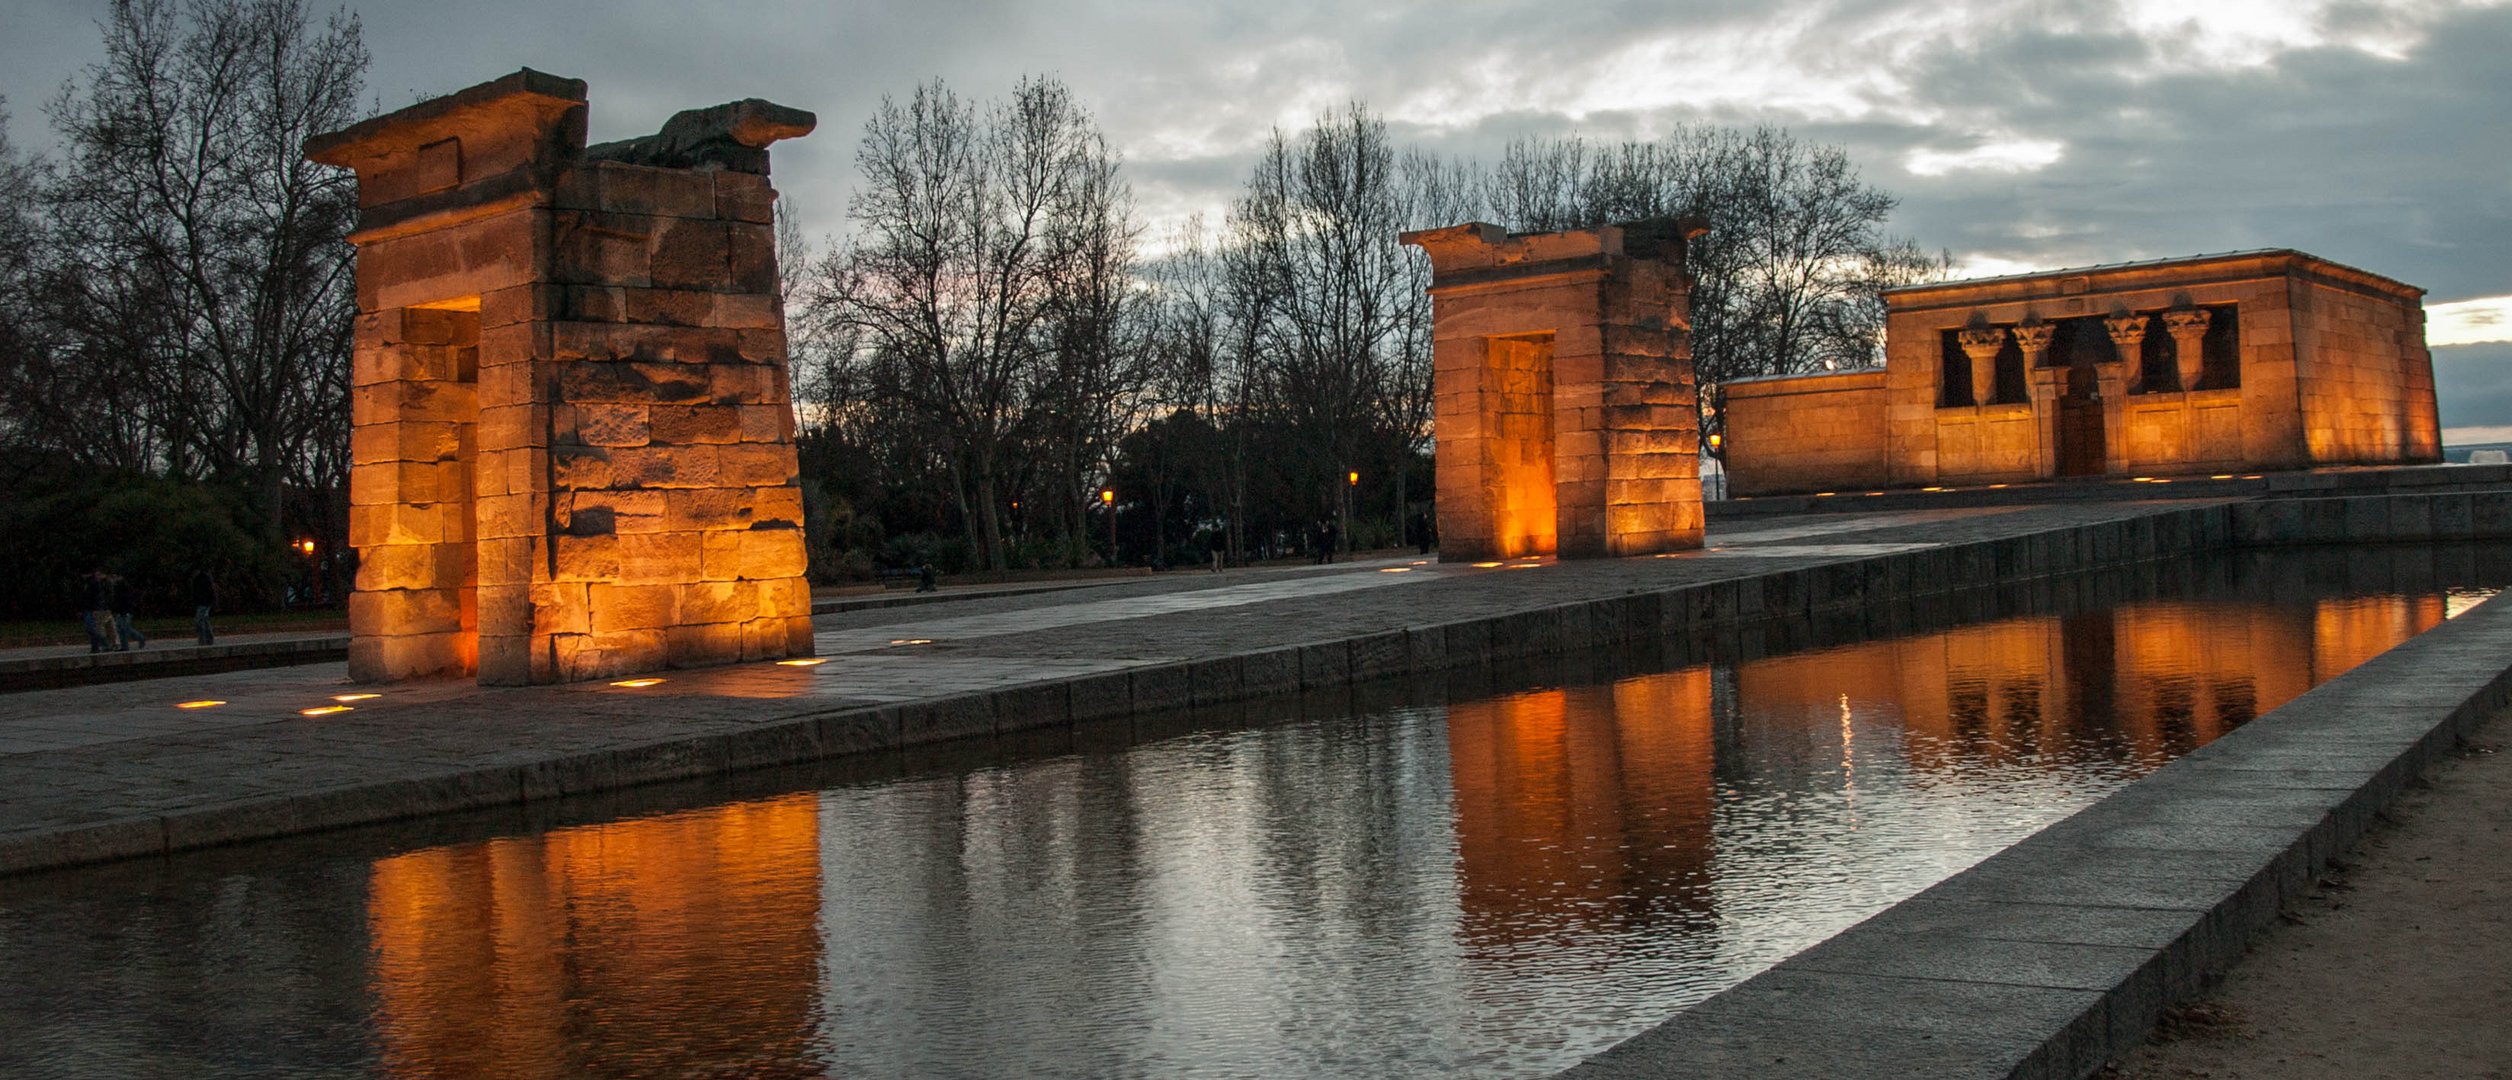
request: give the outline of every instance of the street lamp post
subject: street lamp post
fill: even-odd
[[[1116,519],[1113,507],[1114,493],[1112,488],[1103,488],[1099,494],[1109,522],[1110,548],[1107,563],[1112,569],[1116,564],[1118,548]]]

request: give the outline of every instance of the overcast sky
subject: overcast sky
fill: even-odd
[[[1903,200],[1890,226],[1981,274],[2261,247],[2294,247],[2428,288],[2447,427],[2512,424],[2512,2],[2269,0],[1769,0],[1545,0],[1538,2],[1351,0],[888,0],[354,0],[374,59],[368,88],[386,110],[527,66],[589,80],[595,141],[652,132],[673,111],[756,95],[818,112],[820,132],[775,150],[778,183],[812,235],[841,227],[855,141],[873,104],[936,75],[972,96],[999,96],[1022,73],[1055,74],[1073,87],[1125,154],[1139,200],[1155,228],[1199,210],[1217,219],[1267,132],[1354,97],[1372,104],[1408,143],[1488,159],[1518,134],[1649,138],[1680,122],[1775,123],[1848,148],[1870,180]],[[8,0],[0,16],[0,83],[20,145],[47,145],[41,104],[96,56],[99,0]]]

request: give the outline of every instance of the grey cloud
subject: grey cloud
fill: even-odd
[[[1602,139],[1650,136],[1676,123],[1787,123],[1803,136],[1847,145],[1871,180],[1903,198],[1893,229],[1933,248],[2047,264],[2074,264],[2258,246],[2295,246],[2429,287],[2439,299],[2512,293],[2512,184],[2504,170],[2512,92],[2512,7],[2453,10],[2445,3],[2342,3],[2323,14],[2338,40],[2389,39],[2421,28],[2425,38],[2403,62],[2338,47],[2290,52],[2259,68],[2172,72],[2158,65],[2169,49],[2127,33],[2116,4],[1918,0],[1418,2],[1074,0],[945,0],[941,2],[742,0],[700,7],[681,0],[441,0],[427,4],[362,0],[377,101],[387,108],[529,65],[591,81],[596,139],[650,132],[674,111],[755,94],[817,111],[822,130],[776,150],[779,183],[814,234],[840,226],[859,129],[881,96],[938,76],[974,97],[1000,96],[1022,72],[1054,73],[1071,84],[1126,153],[1146,210],[1226,206],[1267,129],[1353,97],[1389,108],[1472,73],[1516,108],[1448,127],[1399,127],[1399,135],[1430,149],[1489,159],[1512,137],[1580,132]],[[1602,59],[1639,40],[1693,41],[1810,18],[1813,27],[1770,58],[1846,84],[1907,87],[1861,114],[1809,116],[1751,103],[1637,107],[1571,119],[1536,106],[1559,81],[1590,78]],[[0,92],[11,100],[15,141],[44,147],[40,102],[96,53],[96,0],[15,0],[0,38]],[[2065,146],[2063,159],[2037,172],[1913,175],[1905,167],[1912,150],[1962,151],[1993,135],[2052,140]],[[1955,30],[1929,38],[1910,27],[1950,3],[1966,9]]]
[[[2488,344],[2433,349],[2437,397],[2443,427],[2512,425],[2512,344]]]

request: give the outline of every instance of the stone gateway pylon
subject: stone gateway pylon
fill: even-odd
[[[755,100],[678,114],[655,136],[587,148],[585,83],[526,70],[308,141],[307,157],[356,171],[359,189],[350,540],[360,559],[351,609],[351,676],[361,681],[472,674],[484,685],[562,682],[678,667],[808,655],[813,643],[766,147],[812,130],[812,115]]]
[[[1703,515],[1699,477],[1699,410],[1688,335],[1690,278],[1685,269],[1686,245],[1706,228],[1695,219],[1656,219],[1570,232],[1512,235],[1482,222],[1403,234],[1403,242],[1424,248],[1432,263],[1436,477],[1441,560],[1471,561],[1532,556],[1591,557],[1640,555],[1701,547]]]

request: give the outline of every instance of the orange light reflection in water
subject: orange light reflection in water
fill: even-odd
[[[368,904],[378,1039],[387,1074],[554,1077],[630,1071],[648,1075],[819,1076],[810,1045],[817,1019],[819,875],[817,799],[808,793],[689,812],[410,853],[374,864]]]
[[[2148,600],[2076,615],[2026,617],[1736,664],[1683,670],[1451,703],[1446,726],[1457,856],[1458,942],[1477,965],[1544,971],[1547,954],[1718,920],[1721,792],[1771,760],[1833,757],[1852,799],[1868,777],[1960,785],[2007,770],[2037,772],[2069,757],[2134,763],[2138,772],[2216,736],[2443,619],[2442,597],[2326,599],[2309,608]],[[374,864],[368,908],[377,1037],[386,1071],[558,1078],[595,1072],[799,1076],[825,1072],[817,1046],[846,1033],[823,1009],[818,796],[805,793],[690,812],[414,852]],[[1611,957],[1570,955],[1577,971]],[[1728,707],[1749,725],[1721,729]]]
[[[1902,638],[1743,662],[1733,669],[1738,713],[1760,726],[1803,717],[1805,732],[1759,729],[1728,736],[1742,744],[1837,745],[1844,777],[1871,768],[1966,783],[1985,773],[2072,759],[2126,760],[2144,771],[2205,743],[2443,620],[2445,598],[2378,596],[2321,601],[2311,609],[2222,602],[2148,601],[2078,615],[2021,617]],[[1563,933],[1710,917],[1715,849],[1710,825],[1719,763],[1712,719],[1712,667],[1702,666],[1597,685],[1541,690],[1450,706],[1449,733],[1464,920],[1460,939],[1495,964]],[[1852,713],[1902,728],[1902,735],[1851,747]]]

